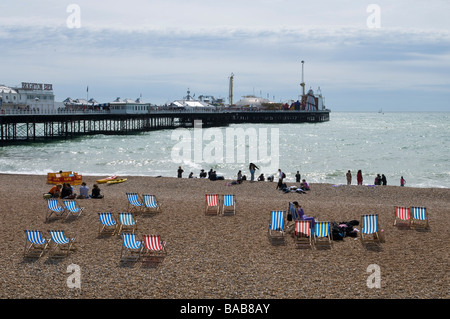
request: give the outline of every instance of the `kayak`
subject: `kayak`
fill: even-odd
[[[100,184],[105,183],[107,183],[109,181],[116,180],[117,178],[117,176],[115,175],[113,176],[112,176],[102,179],[97,180],[96,182]]]
[[[121,183],[127,181],[127,179],[125,178],[120,178],[118,179],[112,180],[105,182],[108,184],[112,184]]]

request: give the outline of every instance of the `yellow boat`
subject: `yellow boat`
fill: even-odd
[[[109,181],[116,180],[118,177],[114,175],[115,176],[111,176],[103,179],[100,179],[96,181],[98,184],[107,183]]]
[[[127,179],[125,178],[117,178],[119,179],[112,180],[105,182],[108,184],[112,184],[121,183],[127,181]]]

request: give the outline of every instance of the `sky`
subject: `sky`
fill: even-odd
[[[257,95],[279,103],[298,99],[301,93],[302,65],[303,60],[306,89],[321,90],[327,107],[333,111],[450,111],[450,0],[417,1],[331,0],[304,1],[300,0],[183,1],[177,0],[154,1],[134,0],[123,1],[51,0],[2,0],[0,4],[0,84],[19,87],[22,82],[52,83],[57,102],[68,98],[92,98],[102,103],[110,102],[118,97],[135,99],[142,96],[142,101],[159,105],[183,98],[188,90],[196,96],[209,95],[229,101],[229,77],[234,73],[233,98],[234,103],[246,95]]]

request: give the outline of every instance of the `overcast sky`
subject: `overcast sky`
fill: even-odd
[[[391,1],[329,0],[307,1],[291,0],[165,1],[130,0],[126,1],[1,0],[0,5],[0,53],[1,69],[0,84],[15,86],[23,82],[52,83],[57,102],[68,98],[86,98],[89,85],[88,97],[101,102],[110,102],[117,97],[137,99],[141,94],[145,102],[161,104],[182,98],[189,87],[191,94],[224,97],[228,103],[229,75],[234,74],[234,103],[245,95],[254,94],[279,102],[298,99],[301,89],[301,60],[305,61],[305,87],[315,90],[320,86],[327,107],[334,111],[420,111],[450,111],[450,0],[420,1]]]

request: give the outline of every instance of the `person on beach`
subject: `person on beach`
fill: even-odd
[[[309,185],[306,181],[307,180],[303,179],[300,185],[300,189],[302,189],[304,191],[310,190],[310,186]]]
[[[205,169],[201,169],[201,171],[199,175],[200,178],[206,178],[207,177],[207,173],[203,170]]]
[[[97,184],[95,184],[93,185],[92,194],[91,193],[90,197],[95,199],[99,199],[103,198],[103,195],[100,194],[101,191]]]
[[[191,172],[188,177],[189,178],[193,178],[193,172]]]
[[[301,179],[301,174],[299,172],[298,170],[295,176],[296,178],[296,182],[299,183],[300,183]]]
[[[49,190],[48,194],[50,194],[52,198],[59,198],[61,194],[62,185],[60,184],[58,184],[54,186]]]
[[[73,189],[69,183],[64,183],[61,192],[61,198],[64,199],[72,199],[76,198],[76,194],[74,192],[73,194]]]
[[[242,174],[240,169],[237,174],[237,183],[240,184],[241,184],[243,179]]]
[[[76,198],[81,199],[85,199],[89,198],[89,188],[84,181],[83,183],[82,181],[82,185],[80,187],[79,191],[80,193],[78,197]]]
[[[349,169],[348,172],[346,174],[347,181],[347,185],[351,185],[352,177],[351,171]]]
[[[263,173],[261,173],[261,174],[258,178],[257,180],[260,181],[265,181],[265,178]]]
[[[362,171],[360,170],[358,170],[357,175],[357,183],[358,185],[362,185],[363,181]]]
[[[295,208],[300,219],[303,220],[311,221],[311,228],[314,228],[315,224],[315,217],[310,217],[306,216],[303,209],[296,200],[295,202],[293,202]]]
[[[383,186],[386,186],[387,184],[387,180],[385,175],[383,173],[381,177],[381,182]]]
[[[381,185],[381,178],[380,174],[377,174],[377,175],[374,181],[374,185]]]
[[[260,169],[253,163],[250,163],[249,168],[249,169],[251,176],[251,182],[255,181],[254,180],[254,176],[255,172],[256,169]]]
[[[402,175],[400,181],[400,186],[403,187],[405,186],[406,182],[406,181],[403,177]]]
[[[177,172],[177,177],[180,178],[182,178],[182,174],[184,171],[180,165]]]

